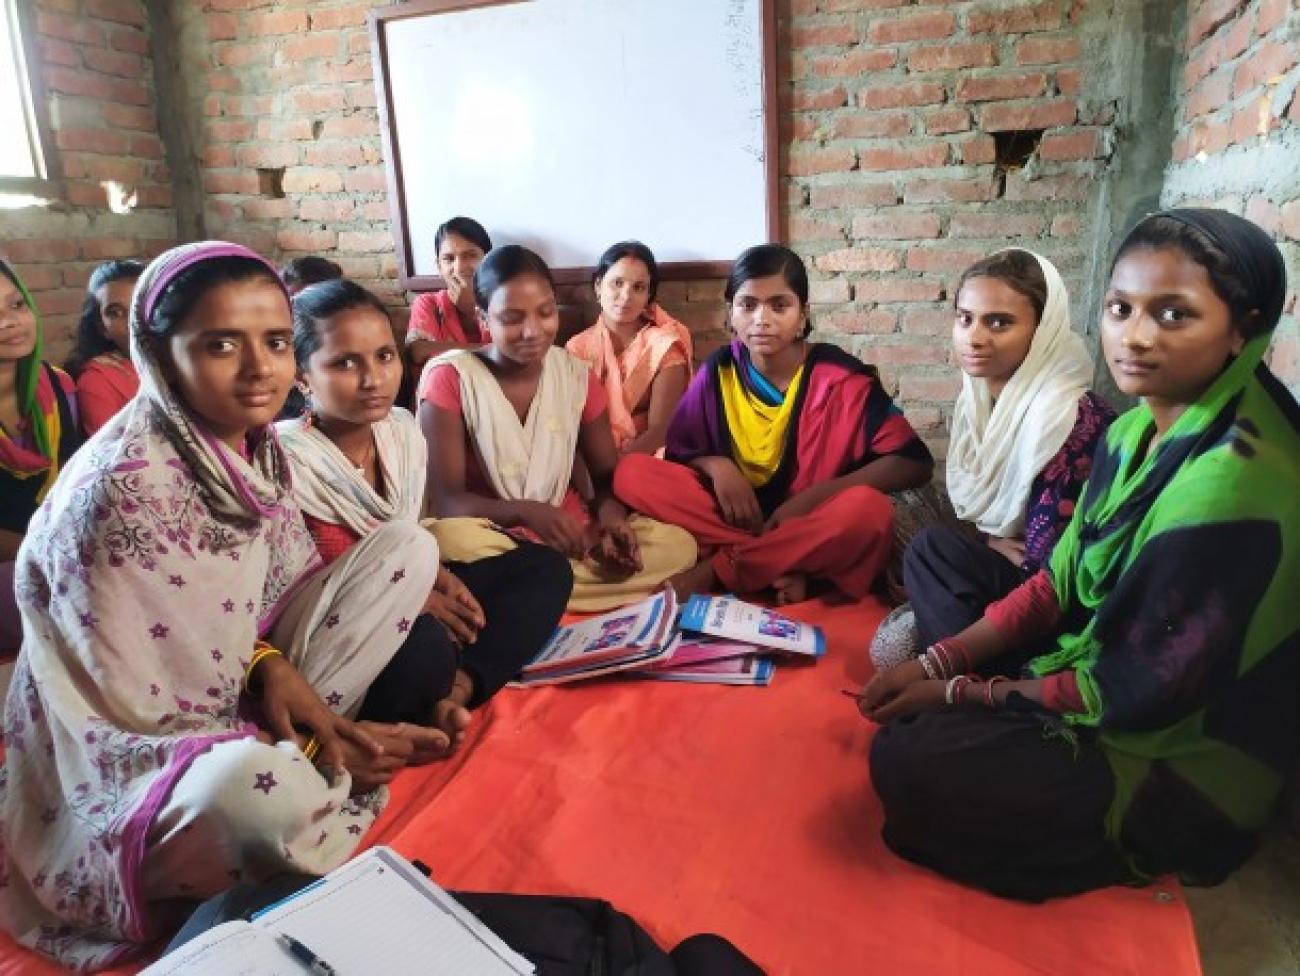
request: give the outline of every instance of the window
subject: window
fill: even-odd
[[[0,192],[42,194],[52,191],[52,158],[45,92],[38,73],[33,70],[37,47],[27,42],[32,36],[29,0],[0,0]]]

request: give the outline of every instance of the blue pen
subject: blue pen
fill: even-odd
[[[303,964],[308,970],[321,976],[337,976],[337,971],[329,964],[301,942],[286,934],[281,933],[277,936],[279,940],[296,960]]]

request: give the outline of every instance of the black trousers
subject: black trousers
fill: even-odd
[[[439,621],[425,613],[416,618],[404,643],[370,686],[357,718],[370,721],[428,724],[436,702],[449,696],[458,669],[462,669],[473,679],[473,691],[467,706],[473,709],[484,703],[533,658],[556,628],[572,591],[573,575],[567,558],[549,547],[524,542],[510,552],[469,563],[446,563],[447,568],[467,586],[482,607],[487,621],[474,644],[461,648]]]
[[[1004,597],[1027,578],[1021,569],[980,540],[945,526],[931,526],[920,531],[909,544],[903,560],[904,582],[915,615],[920,647],[926,647],[938,640],[955,635],[981,618],[988,604]]]

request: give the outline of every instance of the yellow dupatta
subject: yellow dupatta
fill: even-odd
[[[769,405],[746,387],[740,378],[738,366],[728,366],[719,371],[720,386],[726,420],[731,439],[733,459],[749,482],[756,487],[766,484],[775,473],[780,463],[786,442],[786,436],[804,371],[802,364],[794,375],[780,405]]]

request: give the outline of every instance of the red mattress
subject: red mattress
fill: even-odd
[[[1174,881],[1138,890],[1112,889],[1036,907],[1007,902],[950,883],[890,855],[879,839],[880,809],[869,782],[866,758],[873,729],[838,689],[860,686],[868,670],[864,648],[884,610],[877,604],[832,606],[817,600],[794,609],[793,615],[822,623],[830,638],[830,653],[816,665],[782,665],[768,689],[620,681],[502,693],[481,715],[464,751],[450,763],[405,772],[395,783],[391,805],[368,839],[425,861],[445,888],[590,895],[605,898],[635,917],[666,947],[697,931],[715,931],[730,938],[774,976],[857,974],[1053,974],[1199,974],[1192,924],[1180,890]],[[0,946],[0,974],[55,972],[6,940]]]

